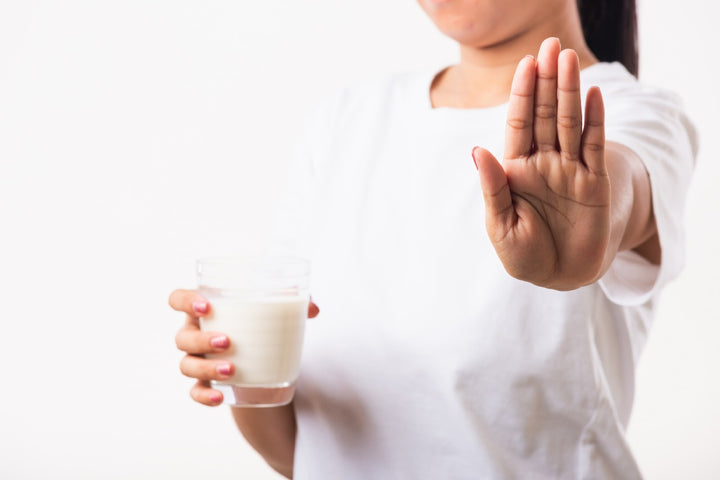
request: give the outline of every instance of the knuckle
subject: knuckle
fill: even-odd
[[[178,310],[177,306],[177,302],[178,296],[179,296],[181,291],[176,289],[176,290],[172,291],[169,296],[168,299],[168,303],[171,308],[175,310]]]
[[[187,325],[179,330],[176,335],[175,338],[176,345],[179,350],[184,351],[188,353],[197,353],[196,342],[195,336],[199,333],[199,331],[192,329]]]
[[[533,92],[527,93],[522,91],[518,89],[514,89],[510,92],[512,96],[517,98],[517,100],[522,101],[528,101],[528,99],[532,99],[534,97],[534,93]]]
[[[181,310],[189,314],[193,315],[193,310],[192,303],[194,302],[197,295],[194,290],[185,290],[182,295],[182,301]]]
[[[569,129],[576,129],[581,126],[580,120],[578,117],[570,115],[558,115],[557,119],[557,123],[559,127]]]
[[[184,346],[183,341],[183,335],[184,329],[180,329],[176,334],[174,339],[175,343],[176,346],[179,350],[184,351],[183,346]]]
[[[191,371],[188,364],[189,362],[189,358],[186,354],[180,361],[179,364],[179,368],[182,374],[189,377],[192,377],[191,372]]]
[[[570,161],[578,161],[579,157],[577,153],[576,152],[566,148],[567,149],[561,149],[560,154],[560,155],[563,160]]]
[[[564,94],[575,96],[581,92],[580,88],[573,86],[559,86],[558,88],[558,92]]]
[[[201,394],[201,390],[198,384],[196,383],[190,390],[190,397],[195,401],[202,404],[206,404],[207,403],[203,400],[203,396]]]
[[[202,364],[201,370],[198,377],[203,380],[213,380],[221,378],[216,370],[214,363],[206,362]]]
[[[171,293],[168,299],[168,302],[171,308],[177,311],[180,311],[188,313],[192,313],[192,302],[195,296],[195,291],[191,290],[177,289]]]
[[[508,118],[506,123],[508,127],[517,130],[523,130],[531,127],[531,121],[527,119],[518,117],[514,117],[512,118]]]
[[[584,148],[589,152],[594,153],[598,153],[603,151],[604,149],[604,145],[599,143],[592,142],[588,142],[584,144]]]
[[[537,77],[538,81],[542,81],[544,82],[548,81],[550,82],[557,81],[557,76],[556,74],[552,74],[545,71],[544,71],[537,73]]]
[[[201,354],[202,353],[211,353],[217,350],[212,346],[211,342],[212,338],[215,334],[213,332],[197,331],[195,340],[198,350],[202,350]]]
[[[547,104],[535,104],[535,117],[542,119],[550,119],[555,117],[556,113],[556,109],[555,105]]]
[[[187,355],[180,361],[180,368],[182,373],[186,376],[202,381],[215,380],[221,378],[216,368],[215,362],[204,358],[191,355]]]

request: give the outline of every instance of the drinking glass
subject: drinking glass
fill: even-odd
[[[287,404],[292,400],[299,371],[305,323],[309,304],[309,264],[305,259],[285,257],[242,258],[238,257],[201,258],[197,262],[198,293],[209,302],[209,311],[200,320],[201,330],[224,333],[230,340],[230,348],[224,352],[205,355],[206,357],[231,361],[235,367],[235,374],[227,380],[211,382],[213,387],[223,393],[225,404],[240,407],[269,407]]]

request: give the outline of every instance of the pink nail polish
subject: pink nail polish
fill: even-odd
[[[211,339],[210,343],[213,348],[221,349],[226,348],[229,346],[229,339],[225,336],[218,336]]]
[[[230,364],[221,364],[216,367],[217,372],[222,375],[226,376],[231,374],[232,368]]]
[[[222,394],[218,393],[214,393],[210,395],[209,399],[211,403],[216,404],[220,403],[222,400],[223,399]]]
[[[207,302],[203,301],[197,301],[193,302],[192,306],[195,312],[200,313],[207,313],[208,309],[208,305]]]

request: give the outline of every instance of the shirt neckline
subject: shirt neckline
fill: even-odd
[[[430,94],[431,87],[434,80],[440,73],[450,67],[450,64],[439,69],[434,68],[424,74],[421,82],[423,99],[422,105],[424,109],[430,112],[437,112],[434,114],[441,115],[445,114],[458,116],[463,115],[472,116],[476,115],[480,112],[490,112],[498,110],[506,109],[508,105],[508,101],[493,106],[478,108],[439,107],[433,107]],[[585,68],[580,71],[581,77],[587,77],[589,73],[606,68],[609,66],[613,66],[618,62],[598,62]]]

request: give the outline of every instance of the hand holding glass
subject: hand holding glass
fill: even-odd
[[[212,386],[223,393],[225,403],[233,406],[266,407],[285,405],[292,400],[299,370],[305,323],[309,305],[308,282],[309,267],[307,261],[291,258],[270,258],[253,260],[228,257],[202,259],[197,261],[198,293],[208,300],[211,310],[200,319],[201,330],[221,332],[229,337],[231,345],[227,352],[210,354],[205,357],[231,361],[235,367],[235,374],[227,380],[212,382]]]

